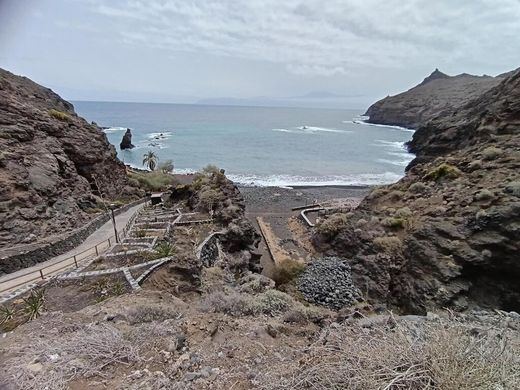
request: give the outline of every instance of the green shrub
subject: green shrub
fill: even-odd
[[[421,193],[425,191],[426,187],[422,182],[413,182],[415,183],[411,184],[408,190],[413,193]]]
[[[264,292],[256,295],[244,293],[238,293],[234,291],[227,293],[220,291],[212,293],[207,295],[203,302],[203,307],[209,311],[220,312],[239,317],[239,316],[256,315],[263,314],[272,316],[283,313],[290,308],[299,305],[291,296],[278,290],[273,289],[269,289]]]
[[[401,252],[403,247],[402,241],[398,237],[390,236],[379,237],[375,238],[373,242],[377,249],[390,254],[397,254]]]
[[[316,227],[318,233],[328,239],[332,239],[344,228],[348,221],[347,215],[339,213],[335,213],[326,218],[323,222],[319,223]]]
[[[298,277],[305,268],[305,264],[303,262],[290,258],[286,258],[276,264],[273,270],[271,278],[275,281],[277,285],[280,285],[288,283]]]
[[[482,161],[480,160],[474,160],[468,164],[468,168],[473,171],[473,170],[477,170],[482,168]]]
[[[515,181],[508,183],[505,188],[505,192],[511,194],[516,197],[520,197],[520,181]]]
[[[174,247],[170,242],[166,241],[161,241],[154,249],[154,253],[157,258],[160,258],[172,256],[174,252]]]
[[[370,200],[378,198],[388,193],[388,189],[383,187],[376,187],[365,197]]]
[[[503,150],[502,149],[491,146],[486,148],[482,151],[482,155],[484,160],[493,160],[502,155],[503,154]]]
[[[174,165],[172,160],[166,160],[165,162],[159,163],[158,168],[162,173],[172,173],[174,169]]]
[[[39,289],[37,290],[32,290],[29,297],[23,299],[24,310],[28,317],[28,320],[31,321],[39,317],[43,313],[44,309],[44,304],[45,300],[44,295],[44,289]]]
[[[399,190],[394,190],[396,191],[392,191],[389,195],[389,199],[393,201],[398,201],[402,199],[404,194],[403,192]]]
[[[204,188],[201,192],[199,196],[199,202],[203,209],[207,211],[212,211],[216,205],[224,200],[224,194],[216,189],[208,188]]]
[[[61,121],[68,121],[71,119],[70,115],[64,112],[53,109],[52,108],[49,112],[49,115],[54,118]]]
[[[461,176],[462,172],[456,167],[446,163],[442,163],[426,174],[425,178],[429,180],[433,180],[435,181],[446,178],[449,179],[454,179]]]
[[[406,225],[406,219],[399,217],[387,217],[381,221],[381,224],[386,227],[393,228],[404,228]]]
[[[494,198],[494,193],[488,190],[484,189],[475,194],[475,200],[480,201],[485,201],[490,200]]]
[[[395,213],[397,217],[406,218],[412,216],[412,212],[408,207],[404,207],[399,209]]]
[[[175,178],[170,174],[165,173],[158,171],[154,171],[150,172],[131,172],[129,175],[130,179],[138,182],[138,186],[148,191],[160,191],[165,190],[174,185],[176,182]]]

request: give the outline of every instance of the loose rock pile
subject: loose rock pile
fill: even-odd
[[[307,301],[312,303],[326,306],[337,310],[356,302],[361,298],[361,294],[358,288],[354,286],[352,281],[350,267],[343,259],[335,257],[325,257],[320,259],[313,261],[300,276],[298,280],[298,288],[302,293]]]

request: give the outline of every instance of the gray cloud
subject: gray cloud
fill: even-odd
[[[33,78],[60,91],[70,91],[69,98],[176,101],[175,96],[207,97],[230,96],[241,97],[272,96],[276,97],[304,95],[311,91],[327,91],[359,97],[348,103],[362,108],[377,98],[400,91],[417,83],[436,67],[450,74],[465,72],[495,74],[520,66],[520,0],[436,0],[326,0],[38,0],[0,0],[0,65]]]
[[[518,59],[519,40],[511,41],[514,36],[520,34],[520,3],[516,0],[497,1],[485,0],[465,2],[419,0],[404,2],[400,0],[374,1],[316,0],[300,1],[296,0],[226,1],[209,0],[196,2],[147,0],[116,0],[92,5],[98,13],[111,18],[119,19],[122,36],[126,42],[138,45],[147,44],[164,50],[181,51],[202,51],[217,55],[267,61],[284,64],[292,73],[324,75],[343,74],[361,67],[393,68],[406,66],[411,60],[432,65],[442,58],[452,62],[469,57],[482,64],[491,63],[487,50],[496,51],[496,42],[508,41],[508,47],[503,47],[491,61],[498,63],[507,63]]]

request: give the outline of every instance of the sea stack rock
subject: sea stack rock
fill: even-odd
[[[131,149],[135,147],[131,142],[132,136],[131,131],[128,127],[124,135],[120,144],[120,149],[122,150],[127,149]]]

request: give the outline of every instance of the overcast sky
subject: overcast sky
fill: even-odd
[[[520,67],[520,0],[380,0],[88,0],[0,0],[0,66],[18,74],[23,74],[73,100],[98,100],[187,102],[202,98],[229,97],[248,98],[262,96],[283,98],[321,91],[342,95],[352,108],[364,108],[376,99],[408,88],[418,83],[436,67],[447,73],[497,74]]]

